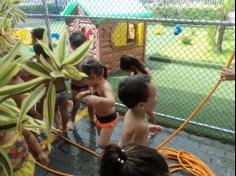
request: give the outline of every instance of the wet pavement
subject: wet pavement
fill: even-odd
[[[190,152],[199,158],[207,164],[214,172],[218,176],[235,176],[235,146],[230,144],[223,144],[217,141],[202,137],[191,135],[184,132],[180,132],[167,146],[169,147]],[[98,176],[97,172],[98,170],[98,163],[97,158],[93,156],[72,146],[65,142],[60,140],[56,140],[53,144],[51,158],[50,168],[70,174],[77,176]],[[91,126],[88,118],[84,118],[76,124],[76,133],[70,132],[68,133],[69,138],[84,146],[89,148],[101,154],[101,150],[96,147],[96,142],[98,138],[96,132],[96,128]],[[151,147],[155,147],[167,138],[174,130],[172,129],[166,129],[163,133],[153,138],[149,138],[149,143]],[[120,122],[117,126],[114,132],[113,137],[113,142],[117,143],[120,137],[122,122]],[[52,175],[43,170],[37,168],[35,176],[50,176]],[[183,173],[172,174],[175,176],[186,176],[189,174]]]

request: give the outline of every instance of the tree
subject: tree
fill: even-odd
[[[234,9],[235,2],[233,1],[235,0],[224,0],[224,3],[222,9],[223,13],[222,16],[221,21],[226,21],[230,12]],[[222,48],[224,35],[225,34],[226,26],[224,25],[220,25],[218,29],[218,33],[216,47],[216,51],[218,52],[222,52]]]

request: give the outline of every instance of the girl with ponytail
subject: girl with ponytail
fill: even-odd
[[[105,150],[101,158],[100,171],[99,169],[100,176],[169,176],[170,174],[169,173],[168,166],[164,158],[161,154],[152,149],[144,146],[133,144],[128,145],[121,148],[113,143],[105,148]]]
[[[138,74],[143,74],[151,76],[150,71],[145,65],[136,58],[132,56],[128,55],[123,55],[120,59],[120,66],[121,70],[126,71],[128,72],[130,76]]]
[[[138,74],[142,74],[150,76],[152,79],[151,72],[142,62],[141,62],[136,58],[130,55],[123,55],[120,59],[120,66],[121,70],[126,71],[129,73],[129,76],[137,75]],[[147,112],[147,116],[148,115],[151,122],[151,123],[156,124],[157,124],[157,120],[156,115],[152,112]],[[162,128],[161,126],[160,128]]]
[[[80,71],[81,71],[88,75],[88,79],[93,90],[89,91],[80,92],[76,97],[78,101],[82,100],[89,106],[93,107],[95,114],[90,114],[90,120],[91,118],[98,128],[98,134],[100,137],[98,147],[104,148],[109,145],[111,140],[112,134],[116,124],[120,121],[120,116],[116,113],[115,106],[115,98],[113,92],[112,86],[107,80],[107,68],[104,66],[92,56],[90,56],[83,61],[80,66]]]

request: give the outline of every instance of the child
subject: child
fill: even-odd
[[[142,63],[136,58],[132,56],[128,55],[123,55],[120,59],[120,66],[121,70],[126,71],[128,72],[130,76],[132,76],[138,74],[142,74],[149,75],[151,78],[151,71]],[[154,124],[158,123],[157,122],[157,119],[155,114],[152,112],[147,112],[150,118],[150,121]]]
[[[113,144],[105,148],[104,154],[101,156],[100,176],[157,176],[170,176],[168,166],[163,156],[157,152],[153,149],[144,146],[138,145],[128,145],[122,148],[114,144]]]
[[[118,95],[122,103],[126,105],[129,109],[125,116],[125,120],[123,128],[122,135],[120,143],[121,146],[132,143],[135,143],[147,146],[148,144],[148,132],[156,134],[164,130],[160,126],[156,125],[149,125],[148,127],[148,122],[146,118],[146,113],[154,110],[158,100],[158,95],[155,84],[148,75],[144,75],[135,75],[127,78],[121,82],[119,86]]]
[[[89,56],[80,66],[80,70],[89,76],[88,80],[89,79],[92,83],[93,89],[93,95],[91,95],[91,91],[80,92],[77,96],[79,102],[82,98],[88,106],[89,105],[93,107],[96,114],[94,121],[98,128],[98,133],[100,137],[99,142],[99,147],[104,148],[108,145],[109,145],[111,140],[112,134],[116,124],[119,122],[120,118],[116,112],[115,109],[115,100],[113,92],[112,87],[106,79],[107,77],[107,72],[106,67],[105,67],[100,63],[96,60],[95,60],[93,56]]]
[[[73,103],[73,107],[72,111],[71,118],[68,123],[67,127],[71,130],[75,130],[74,124],[75,122],[75,118],[78,110],[79,110],[80,106],[80,102],[78,100],[77,102],[76,96],[77,94],[83,91],[89,90],[89,87],[87,79],[83,79],[85,80],[77,81],[72,80],[71,83],[72,97]],[[72,52],[82,45],[86,40],[86,38],[84,34],[80,32],[75,32],[71,34],[69,38],[71,51]],[[89,110],[90,117],[93,117],[93,109],[92,107],[88,107],[88,112]],[[94,118],[90,119],[91,123],[93,123],[93,119]],[[79,69],[79,65],[75,66]]]
[[[25,138],[28,144],[30,150],[34,155],[42,164],[47,165],[49,162],[48,156],[48,152],[44,151],[42,147],[40,145],[33,133],[25,129],[23,129],[23,135]],[[20,109],[22,105],[23,100],[27,97],[26,96],[25,94],[17,94],[19,95],[15,95],[13,98],[16,103],[17,107]],[[43,116],[34,108],[31,108],[28,113],[30,115],[36,119],[41,120],[43,120]],[[20,77],[16,75],[8,84],[11,85],[16,85],[24,82]]]
[[[132,56],[128,55],[123,55],[120,59],[120,66],[121,70],[126,71],[128,72],[130,76],[138,74],[145,74],[151,76],[151,73],[149,69],[142,63],[136,58]]]
[[[65,82],[63,78],[57,78],[54,82],[54,83],[56,90],[56,104],[55,111],[56,113],[55,122],[58,128],[60,128],[60,123],[58,118],[59,118],[58,110],[60,111],[62,118],[62,130],[64,134],[67,132],[67,124],[68,118],[67,107],[68,95],[67,88]],[[48,55],[44,52],[43,48],[37,43],[34,44],[34,49],[36,56],[37,61],[40,62],[39,58],[41,54],[45,60],[50,63],[52,62]],[[39,110],[40,111],[42,115],[43,109],[43,100],[40,100],[42,101],[38,104]]]
[[[32,151],[37,154],[37,160],[44,165],[48,165],[49,162],[48,155],[44,152],[34,136],[30,131],[23,129],[23,136],[19,135],[16,131],[0,132],[0,147],[7,153],[13,167],[14,174],[12,175],[17,176],[27,175],[30,176],[34,176],[34,172],[35,162],[29,151],[28,145],[31,146]],[[0,175],[4,175],[5,174],[1,173],[1,168],[0,170]]]

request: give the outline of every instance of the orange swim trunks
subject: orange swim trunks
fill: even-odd
[[[115,112],[115,113],[112,114],[106,117],[101,117],[97,115],[95,117],[94,121],[96,125],[97,126],[101,128],[105,128],[114,127],[118,122],[119,124],[119,122],[121,118],[119,114]]]

